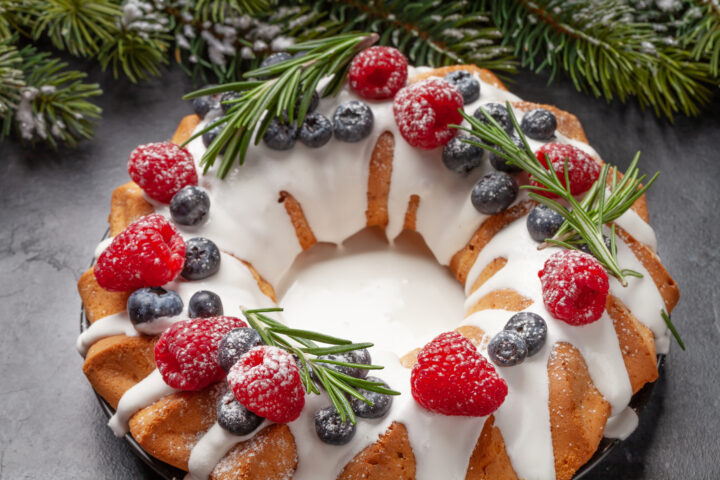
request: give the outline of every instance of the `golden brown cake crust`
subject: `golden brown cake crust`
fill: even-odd
[[[414,480],[416,468],[415,457],[409,441],[406,428],[402,423],[393,422],[386,432],[375,442],[364,449],[349,462],[337,478],[342,480]]]

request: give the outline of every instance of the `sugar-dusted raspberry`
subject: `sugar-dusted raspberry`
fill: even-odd
[[[418,355],[416,364],[411,373],[411,389],[414,399],[426,409],[446,415],[461,416],[486,416],[498,409],[508,393],[507,383],[498,376],[494,367],[483,357],[469,340],[455,332],[447,332],[440,335],[424,346]]]
[[[241,357],[230,370],[228,374],[228,382],[237,400],[254,413],[276,423],[288,423],[298,418],[305,404],[305,395],[298,368],[292,355],[279,348],[270,346],[257,346]]]
[[[187,149],[181,148],[169,142],[158,142],[139,146],[131,153],[128,165],[128,172],[133,181],[137,183],[149,197],[163,203],[169,203],[175,194],[187,185],[197,185],[198,178],[192,156]]]
[[[182,271],[185,259],[186,245],[176,228],[162,215],[153,214],[141,218],[129,226],[114,238],[112,242],[100,256],[93,270],[99,285],[108,291],[127,291],[145,287],[159,287],[173,280]]]
[[[354,57],[349,68],[348,77],[350,86],[363,98],[380,100],[392,98],[406,84],[408,75],[408,63],[406,58],[397,48],[381,46],[375,46],[363,50]]]
[[[565,185],[565,160],[567,157],[568,167],[568,175],[570,182],[570,189],[573,196],[586,192],[598,178],[601,170],[600,165],[588,154],[570,144],[549,143],[542,146],[536,151],[536,155],[539,161],[547,168],[547,163],[546,156],[550,161],[553,169],[563,185]],[[537,192],[549,198],[557,198],[557,195],[547,192]],[[531,178],[531,185],[541,186],[542,184],[536,180]]]
[[[605,308],[609,287],[608,275],[600,263],[591,255],[575,250],[561,250],[547,259],[542,270],[538,272],[542,285],[543,298],[546,308],[554,317],[567,323],[576,326],[589,324],[599,319],[602,315]]]
[[[449,124],[460,124],[463,119],[459,111],[463,106],[462,96],[458,90],[445,80],[434,78],[412,84],[404,88],[395,96],[393,107],[395,120],[402,136],[411,146],[427,149],[432,149],[444,145],[456,135],[459,130],[448,128]]]
[[[244,320],[235,317],[222,316],[187,320],[175,323],[162,334],[155,347],[155,362],[164,380],[169,386],[182,390],[197,391],[222,379],[225,374],[217,361],[218,351],[218,344],[225,334],[234,328],[248,327]]]

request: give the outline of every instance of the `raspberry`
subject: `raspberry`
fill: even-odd
[[[605,308],[609,287],[608,276],[601,264],[591,255],[575,250],[563,250],[554,254],[546,260],[543,268],[538,274],[542,283],[543,299],[546,307],[554,317],[571,325],[577,326],[589,324],[599,319],[602,315]]]
[[[477,350],[469,340],[455,332],[447,332],[440,335],[424,346],[418,355],[416,364],[411,373],[411,389],[414,399],[426,409],[446,415],[459,416],[486,416],[498,409],[508,393],[507,383],[498,376],[495,369]]]
[[[167,219],[160,215],[152,214],[137,220],[115,237],[110,245],[100,256],[93,270],[99,285],[108,291],[128,291],[146,287],[159,287],[173,280],[182,271],[185,258],[186,244],[176,229]]]
[[[583,151],[569,144],[549,143],[542,146],[537,150],[536,155],[541,164],[547,168],[546,154],[549,159],[553,169],[563,185],[565,185],[565,160],[567,157],[568,165],[568,175],[570,182],[570,190],[573,195],[577,195],[587,191],[598,178],[601,170],[600,166],[593,158]],[[549,198],[557,198],[557,195],[549,192],[537,192]],[[537,186],[542,186],[542,184],[536,180],[531,178],[531,184]]]
[[[462,96],[458,90],[445,80],[434,78],[406,86],[395,96],[393,108],[395,119],[402,137],[412,146],[427,149],[432,149],[444,145],[456,135],[458,130],[449,128],[448,124],[460,124],[463,119],[458,109],[463,108],[463,101]]]
[[[276,423],[288,423],[298,418],[304,406],[305,398],[298,368],[292,355],[276,347],[268,346],[258,346],[253,348],[236,362],[228,374],[228,382],[237,400],[252,412]]]
[[[349,68],[348,77],[350,85],[362,98],[380,100],[392,98],[407,82],[408,72],[408,63],[406,58],[398,49],[391,47],[376,46],[365,49],[354,57]]]
[[[192,155],[184,148],[180,149],[177,145],[167,142],[139,145],[131,154],[128,164],[128,172],[133,181],[137,183],[150,198],[166,204],[170,202],[174,195],[186,185],[198,185],[198,178]]]
[[[222,379],[225,374],[217,361],[218,351],[218,344],[225,334],[234,328],[248,327],[244,320],[234,317],[221,316],[199,319],[193,319],[176,322],[163,333],[155,347],[155,362],[165,382],[171,387],[182,390],[197,391]]]

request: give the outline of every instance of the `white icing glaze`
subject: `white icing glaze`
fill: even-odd
[[[376,118],[370,136],[353,145],[334,140],[318,151],[299,144],[289,153],[270,150],[262,144],[249,150],[243,167],[234,166],[225,180],[215,178],[216,166],[201,178],[201,185],[208,190],[212,205],[208,221],[200,227],[182,231],[185,237],[207,236],[223,250],[250,261],[272,285],[279,285],[301,249],[289,218],[277,195],[283,190],[297,198],[318,241],[338,244],[365,227],[369,160],[377,138],[386,130],[393,134],[395,147],[388,206],[389,223],[385,234],[392,240],[401,232],[410,195],[421,196],[416,225],[437,261],[445,266],[486,218],[471,207],[469,192],[478,178],[489,170],[486,162],[464,179],[448,172],[439,160],[441,150],[423,151],[410,147],[397,131],[390,102],[369,102]],[[582,352],[595,385],[612,406],[612,434],[618,435],[616,425],[631,426],[626,407],[632,393],[615,332],[607,314],[594,324],[575,328],[553,319],[544,308],[537,272],[554,249],[536,250],[521,218],[495,236],[481,252],[467,279],[465,308],[470,308],[481,295],[500,288],[512,288],[534,301],[528,309],[548,319],[548,342],[541,352],[518,367],[497,369],[508,383],[510,393],[494,417],[503,434],[510,459],[518,475],[526,480],[555,478],[549,422],[547,362],[554,342],[569,341]],[[372,358],[387,368],[378,374],[401,393],[384,419],[359,421],[356,437],[345,448],[321,444],[314,433],[313,412],[329,404],[327,396],[307,396],[307,404],[300,418],[289,425],[296,440],[299,462],[296,479],[334,478],[354,455],[384,432],[393,420],[405,424],[417,460],[417,479],[464,478],[469,458],[485,419],[441,416],[425,411],[414,402],[409,390],[410,371],[401,367],[395,354],[375,348]],[[619,264],[645,274],[643,279],[630,278],[627,289],[611,278],[611,292],[623,301],[654,333],[659,351],[664,351],[670,338],[659,314],[663,301],[648,274],[625,244],[618,240]],[[215,463],[237,442],[216,425],[198,442],[191,455],[193,478],[206,478]],[[158,386],[156,372],[126,393],[121,402],[123,420],[110,420],[120,432],[131,414],[167,391]],[[234,290],[221,293],[227,314],[239,313],[239,305],[267,306],[270,302],[259,295],[254,285],[235,284]],[[635,238],[655,249],[654,231],[633,212],[628,212],[616,222]],[[464,323],[478,326],[491,335],[500,330],[512,314],[504,311],[482,311],[469,316]],[[187,303],[191,290],[208,289],[215,291],[228,287],[229,279],[220,275],[201,286],[199,282],[177,282],[172,286]],[[473,294],[468,292],[485,265],[500,255],[508,259],[507,265]],[[519,99],[482,81],[480,101],[465,108],[472,113],[479,104]],[[318,110],[330,118],[338,104],[357,98],[345,88],[337,97],[323,99]],[[332,317],[317,316],[306,328],[331,332]],[[553,141],[571,143],[599,159],[593,148],[558,133]],[[197,163],[205,150],[199,137],[188,145]],[[301,307],[290,288],[287,299],[291,306]],[[167,207],[153,203],[159,213],[169,216]],[[256,293],[247,298],[240,293],[246,288]],[[530,140],[533,150],[542,143]],[[443,324],[435,333],[449,329]],[[300,321],[291,317],[295,327]],[[223,270],[228,263],[223,257]]]
[[[193,447],[188,463],[189,473],[186,475],[185,480],[206,480],[213,471],[219,462],[236,444],[251,438],[259,431],[268,426],[269,422],[265,420],[258,428],[249,434],[242,436],[233,435],[223,428],[216,422],[201,438]]]
[[[125,435],[129,430],[128,423],[130,419],[136,412],[166,396],[178,391],[165,383],[159,371],[156,369],[145,378],[124,393],[119,402],[115,413],[109,420],[108,425],[118,437]]]
[[[118,313],[101,318],[92,324],[80,334],[76,343],[76,347],[79,353],[84,357],[91,346],[100,339],[116,335],[138,336],[138,334],[128,317],[126,311]]]
[[[621,412],[617,415],[608,419],[608,421],[605,428],[604,435],[607,438],[625,440],[637,428],[640,419],[632,408],[628,406]]]

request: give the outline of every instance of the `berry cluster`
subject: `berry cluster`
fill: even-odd
[[[504,367],[512,366],[522,363],[526,358],[539,352],[545,343],[547,335],[547,324],[541,316],[531,312],[521,312],[512,316],[505,326],[503,330],[494,336],[488,345],[488,354],[490,358],[496,365]]]

